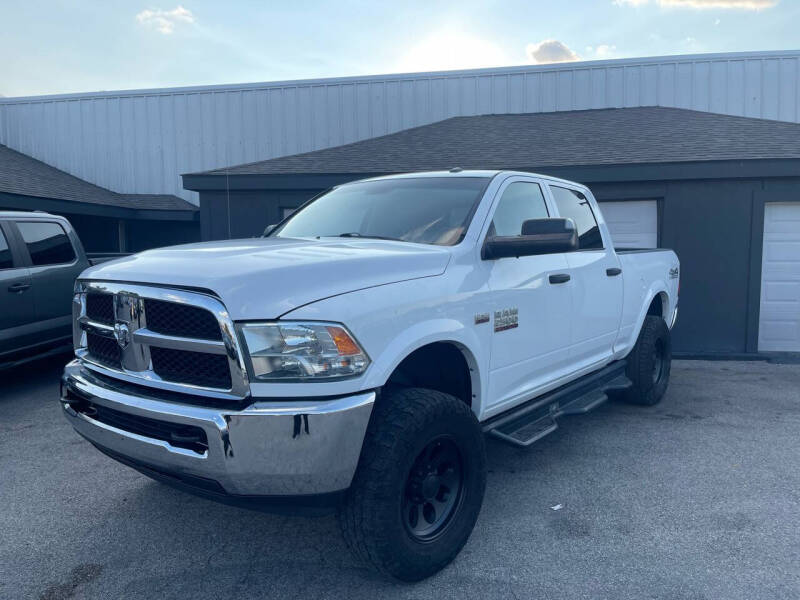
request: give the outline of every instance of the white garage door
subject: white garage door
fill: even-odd
[[[610,231],[615,247],[620,248],[656,248],[658,243],[657,236],[658,227],[657,218],[657,200],[644,200],[640,201],[605,201],[599,204]]]
[[[766,204],[765,209],[759,333],[759,351],[800,351],[800,202],[792,203]]]

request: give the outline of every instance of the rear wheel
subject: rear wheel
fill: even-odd
[[[347,498],[338,515],[345,541],[360,559],[383,573],[405,581],[417,581],[434,574],[453,560],[466,542],[474,526],[482,503],[486,477],[484,438],[476,418],[465,403],[450,395],[428,389],[406,388],[386,393],[375,407],[365,439],[360,462]]]
[[[626,374],[634,385],[624,393],[625,400],[633,404],[646,405],[655,405],[662,399],[668,386],[671,367],[671,342],[670,331],[662,317],[647,315],[637,342],[627,359]]]

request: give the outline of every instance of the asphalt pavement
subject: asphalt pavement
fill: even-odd
[[[451,566],[423,583],[407,585],[384,580],[356,562],[346,550],[333,517],[304,518],[269,515],[221,505],[180,492],[153,481],[105,457],[74,433],[61,415],[57,399],[61,358],[32,364],[0,376],[0,599],[293,598],[426,598],[691,599],[800,599],[800,365],[754,362],[675,361],[668,395],[659,406],[647,409],[610,402],[589,415],[564,418],[559,430],[525,451],[492,441],[488,442],[489,478],[483,509],[469,543]]]

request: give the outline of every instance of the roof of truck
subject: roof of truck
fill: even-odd
[[[41,218],[65,220],[64,217],[41,211],[22,211],[0,210],[0,218]]]
[[[422,171],[384,175],[362,179],[344,184],[357,183],[368,181],[396,179],[429,178],[457,177],[491,178],[499,175],[534,177],[568,184],[583,187],[581,184],[552,176],[528,171],[500,170],[465,170],[458,167],[446,170],[434,171]]]

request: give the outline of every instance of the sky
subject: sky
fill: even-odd
[[[569,61],[719,52],[800,49],[800,0],[528,0],[443,2],[437,0],[393,2],[359,1],[233,1],[175,0],[78,1],[0,0],[0,96],[12,96],[251,82],[505,66]]]

